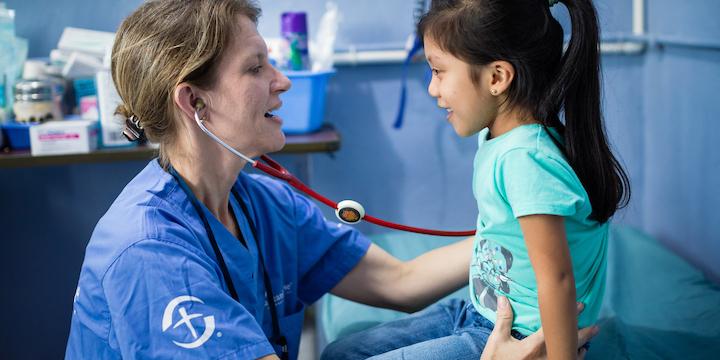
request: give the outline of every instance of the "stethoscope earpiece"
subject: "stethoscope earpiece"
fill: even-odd
[[[198,98],[195,103],[195,107],[196,111],[200,111],[205,108],[205,104],[203,100],[200,98]]]
[[[363,219],[365,215],[365,211],[363,206],[359,203],[355,201],[351,200],[343,200],[337,204],[337,207],[335,213],[339,220],[347,224],[355,224],[359,222]]]

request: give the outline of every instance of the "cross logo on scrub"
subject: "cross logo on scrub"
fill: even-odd
[[[182,348],[191,349],[202,346],[213,334],[215,330],[215,320],[213,315],[202,317],[204,314],[188,314],[185,307],[177,307],[184,302],[195,302],[205,304],[202,300],[196,297],[190,296],[178,296],[169,302],[165,309],[162,320],[162,331],[164,332],[169,329],[173,321],[173,315],[178,308],[177,312],[181,318],[171,327],[174,329],[184,325],[190,332],[194,341],[187,343],[180,342],[173,340],[174,344]],[[192,323],[192,319],[203,317],[204,327],[204,331],[199,337],[197,331]]]

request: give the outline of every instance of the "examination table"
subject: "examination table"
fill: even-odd
[[[613,226],[611,230],[608,252],[608,264],[606,292],[599,320],[601,331],[591,342],[591,347],[586,359],[720,359],[720,286],[708,280],[701,272],[667,249],[656,240],[636,230],[621,226]],[[378,324],[405,316],[399,312],[362,305],[327,294],[319,301],[317,314],[319,346],[320,350],[331,341]],[[374,242],[400,259],[407,260],[434,248],[456,240],[395,232],[371,237]],[[466,287],[448,296],[470,298]]]

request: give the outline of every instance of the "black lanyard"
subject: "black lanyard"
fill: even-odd
[[[258,257],[263,273],[263,278],[266,296],[266,300],[270,308],[274,341],[282,350],[281,359],[285,360],[289,359],[287,340],[281,333],[270,279],[264,263],[258,236],[253,222],[249,214],[248,208],[233,185],[231,192],[242,209],[243,215],[247,220],[256,243],[258,253]],[[199,202],[182,178],[178,174],[174,168],[170,167],[169,172],[177,181],[190,200],[201,219],[216,257],[231,297],[239,303],[239,298],[221,251],[220,250],[209,223]],[[237,220],[237,214],[235,215],[238,231],[239,240],[249,249],[247,242]]]

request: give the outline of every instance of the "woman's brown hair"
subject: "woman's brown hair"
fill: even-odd
[[[202,88],[208,88],[214,81],[213,70],[229,40],[237,32],[238,15],[243,15],[256,23],[261,11],[251,0],[153,0],[145,3],[124,20],[118,29],[112,51],[111,71],[113,80],[122,102],[115,112],[126,118],[135,117],[148,140],[160,144],[160,162],[165,168],[169,163],[167,148],[173,144],[177,135],[176,113],[173,97],[174,88],[181,83],[186,82]]]

